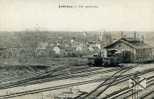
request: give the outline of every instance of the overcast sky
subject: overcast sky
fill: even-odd
[[[20,31],[20,30],[40,28],[42,30],[69,30],[73,31],[92,30],[121,30],[128,31],[126,30],[137,31],[154,31],[154,0],[82,0],[83,1],[88,1],[90,5],[96,5],[99,7],[97,8],[58,8],[58,5],[60,0],[0,0],[0,31]],[[78,3],[82,1],[80,0],[75,0],[78,2],[72,4],[80,4],[82,5],[84,3]]]

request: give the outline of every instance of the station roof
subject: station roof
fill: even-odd
[[[138,49],[149,48],[153,48],[151,46],[147,44],[143,41],[132,38],[121,38],[117,40],[111,44],[103,48],[107,48],[107,49],[112,47],[114,45],[122,42],[123,43],[133,48]]]

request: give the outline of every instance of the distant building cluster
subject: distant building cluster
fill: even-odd
[[[48,40],[39,40],[33,44],[32,44],[31,43],[32,47],[1,47],[0,50],[0,57],[1,59],[14,58],[18,58],[23,61],[25,58],[25,60],[30,58],[29,57],[37,58],[40,57],[80,57],[85,56],[92,55],[96,53],[102,52],[105,50],[110,50],[115,49],[115,50],[123,52],[123,56],[127,56],[125,58],[126,61],[142,61],[148,59],[150,60],[153,55],[153,48],[144,42],[144,36],[140,36],[140,38],[135,32],[132,37],[129,37],[121,33],[121,37],[117,39],[114,38],[111,34],[111,33],[104,32],[106,33],[98,33],[89,37],[89,35],[87,32],[83,32],[83,34],[78,37],[74,36],[67,38],[67,34],[65,38],[61,35],[55,36],[57,38],[53,40],[52,41],[49,37]],[[33,39],[30,41],[33,43]],[[23,38],[24,40],[24,35]]]
[[[27,47],[18,46],[12,47],[1,47],[0,52],[0,57],[3,58],[16,57],[20,56],[20,57],[24,56],[39,57],[43,57],[47,56],[54,57],[80,57],[82,56],[91,54],[96,53],[100,50],[101,50],[101,48],[107,44],[109,44],[109,41],[111,41],[111,35],[109,39],[109,35],[104,36],[104,39],[103,39],[103,35],[101,34],[96,35],[95,39],[88,38],[88,33],[83,33],[83,38],[81,41],[79,37],[75,37],[75,36],[68,38],[67,39],[62,36],[55,36],[56,39],[54,41],[49,39],[50,40],[43,40],[45,41],[40,40],[40,41],[38,40],[36,44],[31,44],[32,47],[28,47],[25,42],[25,44],[22,44]],[[21,38],[25,39],[24,36]],[[30,43],[34,41],[29,41]],[[105,38],[105,41],[102,41],[104,40]],[[33,47],[34,46],[36,47]]]

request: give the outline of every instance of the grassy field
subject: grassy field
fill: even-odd
[[[19,80],[21,79],[28,78],[39,75],[41,73],[46,73],[46,72],[54,69],[60,67],[60,68],[64,68],[66,67],[70,68],[73,67],[71,68],[81,67],[79,66],[84,67],[87,63],[87,59],[83,58],[46,58],[42,57],[42,58],[30,60],[32,61],[28,63],[18,64],[4,64],[0,65],[0,84],[5,83],[6,83]],[[60,71],[61,70],[57,71],[60,72]]]
[[[1,59],[0,62],[0,67],[4,65],[4,66],[7,65],[41,65],[50,66],[69,65],[76,65],[74,66],[79,65],[83,65],[87,64],[88,61],[87,58],[77,57],[68,57],[58,58],[44,57],[40,57],[34,58],[30,57],[25,60],[27,61],[21,61],[21,58],[20,60],[18,59]]]
[[[37,75],[37,74],[42,72],[42,73],[47,71],[49,67],[32,66],[26,66],[12,65],[5,65],[7,66],[0,67],[0,83],[7,83],[15,80],[19,80],[25,78],[29,78],[29,77]]]

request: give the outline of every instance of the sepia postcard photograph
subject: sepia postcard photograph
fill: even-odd
[[[154,99],[154,0],[0,0],[0,99]]]

